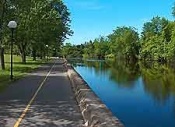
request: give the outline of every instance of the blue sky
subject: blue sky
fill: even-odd
[[[151,17],[157,16],[164,17],[170,20],[174,20],[173,16],[172,15],[172,7],[174,4],[175,0],[63,0],[68,7],[70,12],[71,12],[71,18],[72,22],[71,24],[71,28],[74,32],[74,35],[69,39],[65,41],[74,44],[80,44],[85,42],[86,41],[93,40],[98,37],[101,36],[105,36],[111,33],[118,26],[132,26],[139,30],[137,31],[141,33],[143,24],[151,19],[153,18]]]

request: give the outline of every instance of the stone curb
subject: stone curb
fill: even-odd
[[[90,88],[80,75],[74,70],[74,68],[69,65],[67,73],[71,82],[75,96],[80,108],[82,114],[85,121],[85,126],[92,127],[124,127],[124,126],[112,113],[102,102],[95,94]]]

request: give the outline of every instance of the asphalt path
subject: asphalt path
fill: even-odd
[[[51,63],[42,66],[35,71],[29,74],[24,78],[17,81],[9,85],[9,87],[0,93],[0,127],[82,127],[83,123],[83,119],[81,114],[77,103],[75,100],[74,95],[72,91],[70,82],[67,76],[66,70],[63,64],[63,60],[59,59]]]

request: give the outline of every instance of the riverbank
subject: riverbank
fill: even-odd
[[[67,72],[72,85],[73,89],[74,90],[76,99],[80,107],[83,117],[85,121],[85,125],[87,126],[96,127],[124,127],[124,126],[112,113],[106,106],[106,105],[102,103],[102,102],[97,96],[90,88],[80,75],[77,73],[71,65],[69,65],[68,68],[68,72]]]

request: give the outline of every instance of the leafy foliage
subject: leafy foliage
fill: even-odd
[[[15,44],[17,48],[18,49],[16,53],[20,53],[20,54],[22,58],[22,62],[25,63],[26,61],[26,55],[33,55],[34,59],[38,56],[42,58],[46,55],[46,51],[47,51],[46,45],[48,45],[50,50],[51,49],[56,48],[58,52],[58,50],[63,43],[63,41],[68,38],[67,37],[72,35],[73,32],[70,28],[70,23],[71,21],[69,17],[70,13],[67,8],[61,0],[24,0],[3,0],[3,3],[1,0],[0,6],[0,10],[4,10],[2,14],[0,13],[1,17],[0,24],[1,37],[2,43],[8,46],[8,45],[7,41],[10,40],[10,31],[7,27],[9,20],[14,20],[17,22],[18,26],[16,30],[15,31]],[[2,30],[3,32],[3,38],[2,35]],[[3,16],[3,21],[2,19]]]
[[[121,27],[117,27],[111,34],[106,37],[99,37],[92,41],[87,42],[86,41],[84,45],[83,43],[84,49],[80,49],[78,50],[83,50],[83,57],[86,58],[94,58],[98,59],[113,58],[118,58],[127,60],[128,62],[130,61],[134,62],[139,59],[163,62],[172,61],[174,60],[175,52],[175,22],[167,20],[167,19],[156,16],[157,17],[153,17],[150,21],[145,23],[143,27],[143,30],[140,36],[136,29],[132,27],[127,27],[125,26]]]

